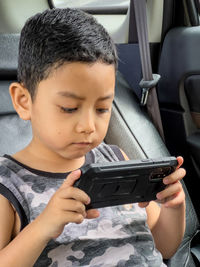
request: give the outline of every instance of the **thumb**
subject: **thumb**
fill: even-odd
[[[81,172],[79,168],[78,170],[72,171],[67,177],[64,181],[62,185],[61,184],[61,188],[64,188],[69,187],[74,185],[72,184],[76,183],[74,182],[80,178]]]

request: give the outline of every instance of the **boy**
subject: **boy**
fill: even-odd
[[[95,162],[117,161],[129,158],[115,146],[106,145],[102,143],[108,127],[114,95],[115,77],[115,71],[117,63],[117,55],[113,42],[103,27],[96,22],[92,17],[80,11],[71,9],[56,9],[46,11],[29,19],[22,30],[19,50],[18,83],[13,83],[10,87],[10,92],[15,109],[23,120],[30,120],[32,125],[33,137],[29,145],[22,150],[11,156],[5,155],[1,157],[0,174],[1,191],[0,198],[0,266],[6,267],[19,266],[152,266],[165,266],[162,260],[161,252],[164,258],[169,258],[174,254],[183,237],[185,225],[185,209],[184,192],[179,181],[186,173],[181,167],[163,181],[169,186],[156,196],[162,203],[161,208],[154,202],[104,208],[97,210],[86,210],[84,205],[90,203],[90,198],[85,192],[73,187],[74,182],[80,177],[80,167],[84,164]],[[179,157],[179,168],[183,160]]]

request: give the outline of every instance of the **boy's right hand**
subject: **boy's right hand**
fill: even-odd
[[[46,239],[49,240],[57,237],[61,234],[63,230],[65,225],[72,222],[80,224],[86,218],[90,219],[99,217],[99,212],[96,210],[86,210],[85,205],[90,204],[90,199],[88,195],[83,191],[77,188],[73,187],[74,182],[79,178],[81,174],[81,170],[75,170],[67,176],[67,178],[61,186],[55,193],[51,198],[49,202],[44,210],[36,219],[37,223],[39,223],[39,227],[41,228],[41,233],[44,234]]]

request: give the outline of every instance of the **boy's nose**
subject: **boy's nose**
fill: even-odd
[[[83,115],[79,120],[77,124],[77,131],[81,133],[85,133],[89,134],[95,131],[95,122],[93,114],[92,114],[88,112],[88,113]]]

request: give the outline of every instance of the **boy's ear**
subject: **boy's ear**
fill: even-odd
[[[27,89],[20,84],[20,83],[15,82],[10,85],[9,90],[11,97],[13,105],[20,118],[24,120],[30,120],[31,116],[31,110],[32,100],[30,94]]]

